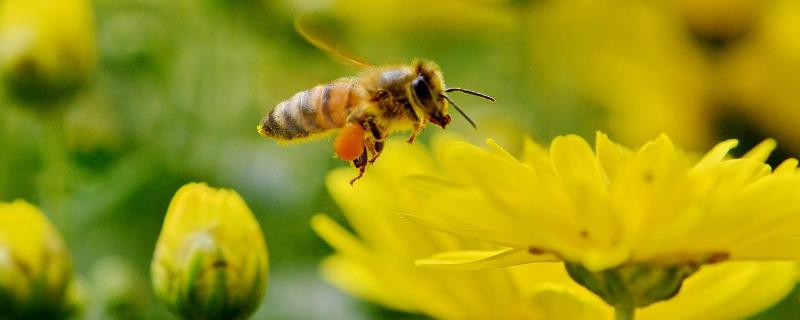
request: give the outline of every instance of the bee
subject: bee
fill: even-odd
[[[334,145],[335,154],[341,159],[352,162],[358,170],[357,176],[350,181],[351,185],[364,175],[367,165],[375,162],[383,150],[385,140],[390,133],[400,131],[411,131],[407,141],[411,144],[428,123],[444,128],[452,121],[447,108],[452,105],[473,127],[477,128],[473,120],[457,106],[447,93],[461,92],[477,96],[493,102],[494,98],[479,92],[458,87],[446,88],[440,67],[431,60],[417,59],[408,64],[380,66],[375,66],[345,53],[309,34],[298,18],[295,22],[295,28],[307,41],[324,51],[347,62],[365,68],[358,76],[340,78],[298,93],[274,107],[257,126],[258,134],[283,142],[303,141],[323,137],[335,130],[339,130]]]

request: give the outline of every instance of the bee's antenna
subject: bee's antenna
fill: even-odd
[[[467,89],[461,88],[448,88],[444,90],[447,92],[457,91],[462,92],[480,97],[490,101],[495,102],[496,100],[492,97],[488,95],[475,91]]]
[[[445,95],[439,95],[443,98],[449,102],[466,120],[472,125],[474,129],[477,129],[477,127],[473,120],[456,105],[455,102]]]

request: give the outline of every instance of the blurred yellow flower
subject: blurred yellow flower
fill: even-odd
[[[9,90],[13,95],[27,101],[55,100],[74,91],[89,80],[95,68],[96,60],[95,39],[91,3],[87,0],[27,0],[25,1],[0,1],[0,71]]]
[[[170,203],[158,241],[151,266],[152,280],[157,297],[174,311],[186,319],[244,319],[254,312],[261,301],[266,287],[268,274],[268,255],[265,241],[258,223],[242,198],[233,190],[211,188],[204,184],[190,183],[179,189]]]
[[[73,296],[68,289],[73,287],[71,261],[65,245],[56,230],[38,208],[22,200],[17,200],[10,203],[0,202],[0,318],[26,319],[33,318],[62,319],[69,315],[75,308],[71,300]]]
[[[530,3],[532,11],[525,22],[530,24],[531,63],[530,72],[540,96],[541,105],[549,107],[556,117],[569,114],[570,118],[562,121],[574,127],[550,129],[553,133],[572,132],[585,129],[586,118],[598,113],[603,116],[602,126],[626,143],[639,144],[664,131],[682,145],[690,147],[704,147],[713,142],[708,119],[711,90],[710,69],[701,52],[686,32],[680,16],[672,5],[659,1],[613,1],[579,0],[575,1],[539,1]],[[576,105],[585,105],[584,110],[574,110]]]
[[[707,37],[720,38],[732,38],[741,35],[747,31],[756,19],[760,8],[769,1],[755,0],[668,0],[675,3],[677,7],[685,16],[688,23],[694,32]]]
[[[789,146],[795,152],[800,151],[800,130],[797,130],[797,123],[800,123],[800,109],[796,106],[800,98],[800,2],[792,0],[778,0],[765,2],[753,31],[749,36],[731,48],[723,58],[721,70],[725,85],[724,92],[729,103],[761,132],[765,135],[776,137],[781,143]]]
[[[317,214],[312,220],[312,226],[337,252],[322,263],[321,272],[326,279],[343,290],[393,309],[424,314],[441,319],[613,319],[613,310],[599,298],[570,279],[561,262],[549,262],[477,271],[449,271],[415,267],[414,261],[437,252],[480,248],[489,249],[503,249],[486,243],[455,237],[416,225],[398,216],[399,212],[416,212],[439,200],[436,192],[426,195],[428,183],[418,183],[420,176],[433,176],[442,171],[422,147],[391,140],[382,159],[353,188],[347,183],[352,177],[351,169],[337,169],[328,176],[328,188],[358,237],[350,233],[326,216]],[[672,299],[639,309],[639,319],[694,319],[714,317],[739,318],[754,314],[777,302],[791,291],[797,278],[797,264],[789,262],[725,262],[703,268],[688,279],[680,293]],[[481,267],[499,266],[485,263]]]

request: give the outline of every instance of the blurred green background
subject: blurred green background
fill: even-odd
[[[51,33],[37,50],[56,53],[54,70],[6,66],[0,96],[0,201],[22,198],[40,206],[62,233],[70,249],[78,275],[86,283],[90,298],[108,289],[109,279],[124,279],[130,305],[118,308],[113,317],[124,319],[172,319],[166,310],[152,300],[148,273],[152,252],[168,203],[177,188],[190,181],[204,181],[213,186],[233,188],[243,195],[260,222],[270,249],[271,272],[268,293],[255,319],[350,319],[411,318],[350,298],[322,282],[316,272],[317,263],[331,251],[312,232],[307,224],[312,213],[338,213],[322,182],[329,169],[348,165],[332,156],[331,139],[283,147],[256,134],[255,125],[274,105],[298,92],[337,78],[357,74],[358,69],[342,65],[303,40],[292,28],[295,15],[306,13],[320,17],[334,41],[378,63],[406,63],[418,56],[439,62],[449,86],[461,86],[492,94],[499,101],[493,105],[469,96],[457,96],[458,103],[479,123],[477,132],[457,116],[449,130],[477,143],[490,136],[513,152],[519,150],[523,134],[545,141],[559,134],[576,133],[591,138],[597,129],[626,144],[637,145],[665,131],[682,147],[699,152],[724,138],[740,138],[740,152],[769,136],[777,139],[780,147],[770,160],[773,164],[800,151],[800,9],[800,2],[792,0],[563,0],[513,1],[221,0],[94,0],[85,22],[91,31]],[[796,292],[760,318],[778,318],[800,313]],[[15,43],[6,22],[5,37],[0,37],[0,63],[15,59]],[[99,299],[91,299],[84,316],[89,319],[112,318]],[[431,127],[420,137],[423,144],[437,128]]]

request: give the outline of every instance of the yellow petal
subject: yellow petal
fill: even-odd
[[[609,139],[607,135],[599,131],[596,134],[595,147],[598,161],[599,161],[608,179],[613,182],[618,173],[620,167],[623,166],[629,155],[625,154],[621,147]]]
[[[342,254],[335,254],[324,259],[320,267],[321,274],[324,279],[340,289],[358,297],[369,300],[396,310],[408,312],[414,312],[414,303],[405,299],[406,295],[398,294],[392,286],[386,286],[386,281],[377,273],[359,260],[352,259]]]
[[[312,217],[311,222],[312,229],[326,242],[337,251],[345,253],[352,256],[365,258],[369,256],[369,254],[358,239],[357,239],[350,233],[329,217],[322,214],[318,214]]]
[[[504,246],[518,246],[526,241],[513,232],[503,232],[502,229],[492,229],[493,226],[481,226],[478,224],[471,224],[461,221],[456,221],[446,218],[428,216],[424,217],[401,212],[400,216],[420,225],[426,227],[454,235],[488,242]]]
[[[513,182],[533,178],[532,171],[522,165],[512,157],[506,153],[492,153],[469,144],[461,142],[455,142],[449,144],[441,149],[439,155],[444,168],[456,179],[471,182],[477,185],[481,185],[487,182],[505,184],[512,184],[507,187],[514,187]],[[496,189],[501,189],[496,186],[492,186]],[[494,194],[501,191],[495,190]]]
[[[795,263],[777,262],[727,262],[705,266],[696,273],[687,279],[678,295],[671,299],[648,306],[637,312],[637,319],[647,320],[714,319],[739,319],[748,317],[772,305],[787,295],[793,289],[797,275],[797,267]]]
[[[790,174],[795,172],[797,168],[798,164],[798,160],[794,158],[789,158],[784,161],[775,169],[773,173],[777,175]]]
[[[528,165],[537,172],[548,171],[552,170],[550,163],[548,151],[527,135],[524,139],[523,159],[524,163]]]
[[[553,170],[567,189],[586,189],[587,192],[603,192],[606,188],[606,180],[603,172],[590,146],[581,138],[575,135],[570,135],[555,138],[551,145],[551,154]]]
[[[492,153],[464,143],[454,143],[441,150],[440,155],[445,168],[452,172],[451,177],[458,182],[473,187],[447,191],[439,189],[430,190],[438,196],[427,204],[426,213],[413,212],[442,228],[494,232],[494,236],[485,233],[475,239],[484,239],[488,236],[495,239],[488,240],[496,243],[500,240],[506,246],[528,247],[531,238],[554,233],[541,231],[546,228],[554,228],[558,230],[575,225],[575,216],[563,215],[566,197],[560,190],[543,187],[551,177],[536,174],[531,168],[509,157]],[[448,221],[440,225],[435,221]]]
[[[746,158],[754,160],[760,162],[765,162],[768,158],[771,153],[777,146],[777,142],[773,139],[766,139],[754,147],[741,158]]]
[[[455,251],[440,253],[429,258],[416,261],[416,265],[443,270],[455,270],[459,271],[470,270],[479,270],[506,267],[537,262],[549,262],[560,261],[556,257],[549,254],[532,254],[526,250],[511,248],[481,251],[475,250]]]
[[[399,185],[409,190],[413,191],[417,195],[421,197],[428,198],[432,197],[445,190],[450,191],[461,188],[467,187],[464,185],[449,179],[441,177],[429,175],[408,175],[400,180]]]
[[[495,151],[495,153],[500,155],[508,159],[509,160],[516,162],[517,160],[516,158],[498,144],[492,139],[488,139],[487,138],[486,143],[490,148],[491,150]]]
[[[425,202],[411,191],[398,186],[403,177],[400,173],[382,168],[371,168],[367,175],[358,181],[354,187],[348,183],[353,178],[354,172],[350,167],[332,171],[328,176],[327,183],[331,196],[340,206],[350,225],[359,236],[368,244],[380,243],[386,247],[396,252],[409,252],[408,244],[404,237],[412,238],[420,232],[418,227],[399,217],[396,213],[404,211],[417,211]],[[380,160],[393,160],[389,158]]]
[[[718,163],[723,160],[730,150],[734,148],[738,145],[738,141],[734,139],[730,139],[725,141],[721,142],[714,147],[695,165],[694,170],[701,170]]]
[[[588,299],[584,296],[577,294],[571,290],[562,285],[553,284],[551,285],[541,286],[530,293],[529,299],[530,303],[534,306],[540,319],[588,320],[607,319],[611,318],[610,308],[606,307],[602,302],[596,300]]]
[[[776,260],[800,258],[797,248],[800,225],[800,187],[800,175],[781,175],[762,179],[738,194],[736,202],[728,202],[720,204],[713,213],[720,217],[701,230],[708,230],[705,236],[712,235],[703,245],[728,246],[733,259],[771,259]]]

